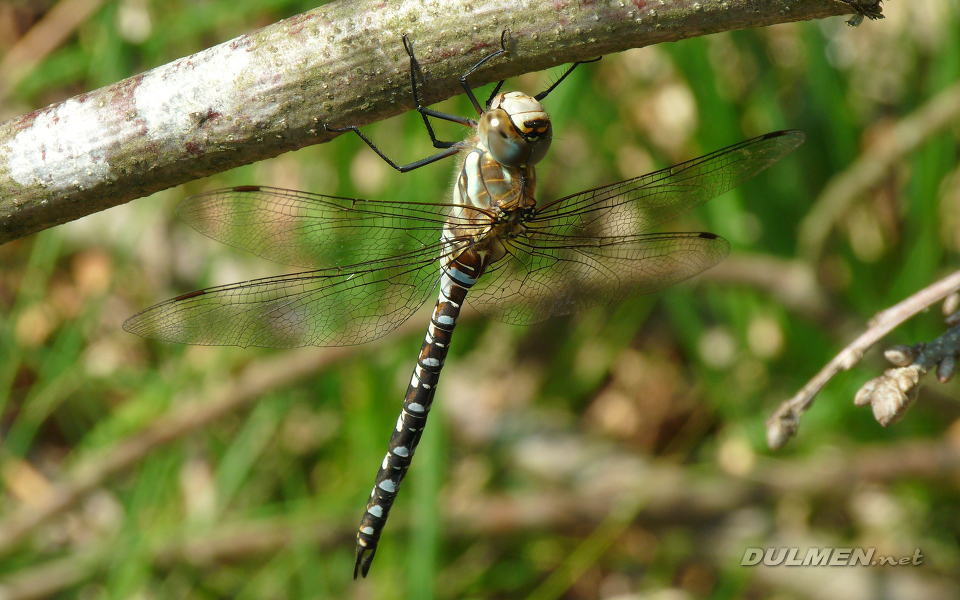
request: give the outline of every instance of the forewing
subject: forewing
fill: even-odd
[[[696,275],[720,262],[729,253],[729,243],[713,234],[697,233],[665,233],[588,239],[557,237],[548,240],[540,238],[535,245],[529,238],[516,238],[509,255],[494,265],[493,269],[478,281],[468,296],[470,303],[489,317],[512,324],[533,324],[555,315],[568,314],[594,306],[657,291]]]
[[[296,274],[271,277],[216,287],[189,293],[153,306],[130,318],[124,324],[124,330],[144,337],[185,344],[275,347],[320,346],[346,346],[371,341],[393,330],[421,306],[434,288],[439,278],[437,259],[442,249],[437,243],[420,251],[340,269],[325,269]]]
[[[719,262],[729,252],[728,242],[711,234],[647,234],[643,232],[743,183],[797,148],[806,137],[802,131],[782,131],[761,136],[647,175],[572,195],[542,206],[525,225],[525,231],[510,243],[509,255],[493,266],[471,291],[470,301],[488,316],[511,323],[535,323],[554,315],[571,313],[595,305],[656,291],[695,275]]]
[[[802,131],[792,130],[771,133],[739,143],[692,160],[636,178],[572,195],[544,205],[529,224],[531,235],[560,235],[574,237],[627,236],[638,234],[667,221],[741,184],[778,161],[803,143],[805,135]]]
[[[345,198],[260,186],[246,186],[210,191],[187,199],[177,207],[178,213],[187,224],[209,237],[282,264],[323,269],[355,264],[413,252],[435,243],[439,239],[449,206],[428,203],[390,202]]]

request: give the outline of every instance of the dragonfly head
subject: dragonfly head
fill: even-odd
[[[520,92],[508,92],[495,96],[489,107],[481,116],[478,127],[479,139],[499,164],[512,167],[532,166],[544,158],[552,142],[552,126],[549,117],[538,100]]]

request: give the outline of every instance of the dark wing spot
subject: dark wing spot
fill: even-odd
[[[205,290],[196,290],[198,291],[193,291],[179,296],[171,300],[171,302],[176,302],[185,300],[199,296],[205,294]]]

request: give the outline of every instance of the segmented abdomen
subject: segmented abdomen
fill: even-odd
[[[404,398],[402,411],[390,440],[387,453],[378,472],[358,533],[354,579],[359,575],[366,576],[376,551],[378,542],[390,510],[415,452],[428,416],[454,328],[468,290],[472,287],[481,271],[456,259],[441,273],[439,297],[433,312],[408,389]]]

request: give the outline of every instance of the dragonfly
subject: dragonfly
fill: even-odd
[[[358,530],[354,577],[367,576],[389,513],[421,438],[457,321],[466,300],[490,318],[513,324],[531,324],[598,305],[657,291],[706,271],[728,255],[729,243],[714,233],[649,231],[653,228],[743,183],[796,149],[806,137],[798,130],[772,132],[652,173],[542,203],[537,202],[535,165],[545,157],[553,137],[551,119],[540,102],[581,63],[574,63],[552,86],[533,97],[517,91],[501,93],[502,80],[481,106],[467,78],[485,63],[507,52],[505,31],[498,50],[484,57],[459,79],[478,116],[475,120],[421,106],[416,74],[420,67],[407,36],[401,38],[409,60],[413,99],[438,153],[402,166],[389,158],[355,126],[327,129],[334,132],[353,131],[391,167],[403,173],[459,153],[461,162],[450,203],[356,199],[260,186],[245,186],[211,191],[186,199],[177,209],[182,220],[202,234],[276,262],[306,269],[300,272],[205,288],[153,305],[125,321],[124,330],[144,337],[185,344],[274,347],[343,346],[368,342],[393,331],[434,294],[438,295],[406,394]],[[428,116],[470,127],[474,135],[460,142],[437,139]]]

